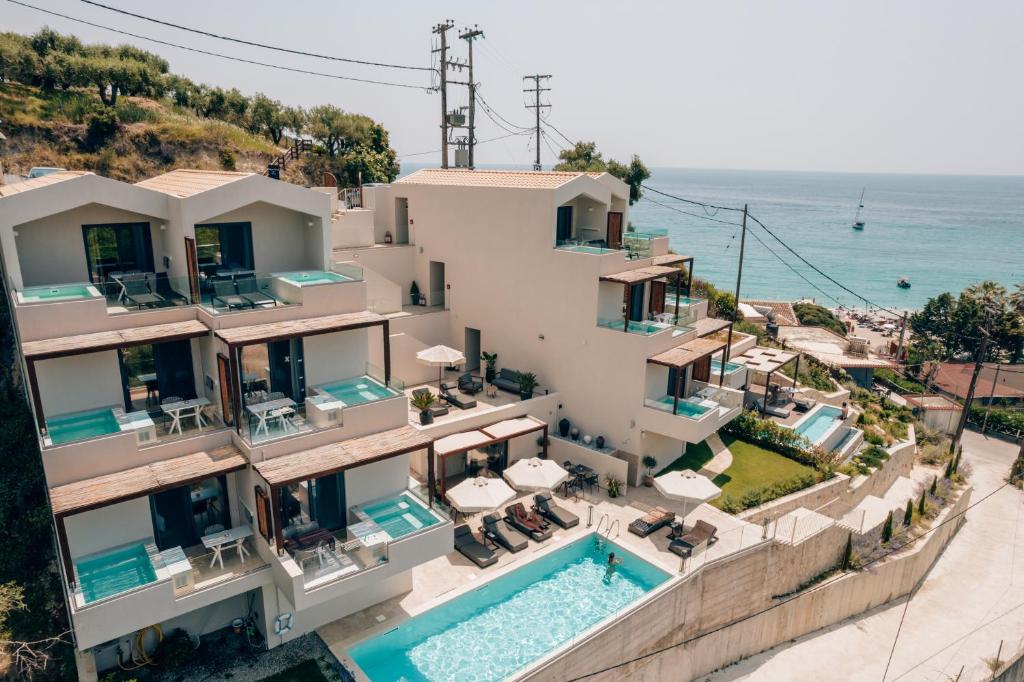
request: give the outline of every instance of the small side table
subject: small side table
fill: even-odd
[[[498,390],[496,386],[492,384],[488,384],[485,388],[485,393],[486,397],[491,398],[497,398],[497,390]]]

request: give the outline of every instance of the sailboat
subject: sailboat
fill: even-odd
[[[865,222],[860,219],[860,212],[864,207],[863,201],[865,190],[866,189],[862,189],[862,192],[856,213],[853,221],[852,228],[856,230],[863,230],[865,226]]]

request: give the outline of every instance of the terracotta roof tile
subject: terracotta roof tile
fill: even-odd
[[[142,187],[174,196],[184,198],[198,194],[253,175],[253,173],[221,171],[211,171],[187,169],[178,169],[136,183],[136,186]]]
[[[407,184],[499,188],[554,189],[574,179],[584,176],[597,177],[602,174],[571,172],[495,170],[442,169],[421,169],[396,181],[396,184]]]

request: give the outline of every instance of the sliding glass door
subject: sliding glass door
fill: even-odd
[[[154,261],[149,223],[120,223],[122,224],[83,225],[82,229],[90,280],[94,283],[104,283],[110,273],[131,271],[154,272]]]
[[[240,270],[254,270],[254,264],[251,223],[247,222],[201,224],[195,226],[197,258],[200,270],[208,277],[216,275],[217,270],[227,269]]]
[[[157,410],[162,401],[168,397],[188,399],[197,397],[190,339],[153,344],[148,344],[119,349],[118,353],[121,370],[125,407],[126,411]]]
[[[226,477],[220,476],[189,485],[174,488],[149,496],[156,544],[161,551],[175,546],[188,547],[200,544],[202,536],[231,527],[227,496]]]
[[[344,471],[315,479],[311,479],[283,487],[280,494],[280,509],[284,535],[289,538],[303,535],[318,529],[334,531],[341,530],[347,527],[347,514]]]

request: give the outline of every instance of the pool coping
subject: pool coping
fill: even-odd
[[[810,442],[814,447],[827,441],[839,427],[843,425],[845,421],[842,417],[842,409],[827,403],[820,403],[806,413],[802,418],[790,426],[786,426]],[[839,410],[839,414],[833,419],[833,423],[829,428],[824,431],[820,437],[812,441],[804,436],[798,432],[798,428],[814,416],[818,412],[823,411],[827,408]]]
[[[415,607],[410,608],[402,617],[385,622],[349,637],[329,648],[343,665],[348,668],[358,682],[375,682],[358,665],[349,653],[352,647],[399,627],[404,623],[434,608],[474,591],[514,571],[527,566],[559,549],[597,534],[596,529],[588,532],[572,535],[553,536],[542,548],[531,554],[529,560],[523,563],[510,562],[480,582],[472,578],[464,585],[453,588]],[[656,561],[646,557],[612,539],[606,539],[617,547],[663,572],[667,575],[666,580],[637,599],[577,634],[572,638],[507,676],[506,680],[520,679],[538,669],[580,642],[592,636],[626,613],[634,610],[678,583],[685,578],[660,560]]]

